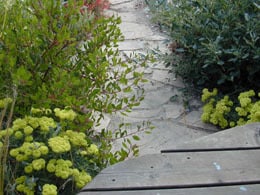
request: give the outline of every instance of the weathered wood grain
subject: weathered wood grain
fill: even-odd
[[[134,190],[139,188],[146,189],[159,189],[176,188],[198,186],[225,185],[255,183],[260,182],[260,150],[232,151],[192,152],[172,153],[149,155],[119,163],[104,170],[89,184],[82,190],[101,189],[99,190],[110,189],[116,190],[121,189],[127,190],[128,189]]]
[[[82,192],[77,195],[131,195],[259,195],[260,193],[260,184],[256,184],[258,185],[241,185],[235,186],[215,187],[199,188],[179,189],[171,189],[151,190],[146,190],[140,191],[136,190],[130,191],[111,191],[91,192]]]

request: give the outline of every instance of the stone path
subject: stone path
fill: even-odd
[[[145,68],[145,77],[150,81],[144,85],[146,97],[139,107],[134,108],[133,112],[126,117],[118,115],[105,117],[102,126],[112,129],[117,126],[120,122],[127,122],[131,123],[133,127],[143,121],[150,120],[155,127],[151,134],[139,133],[141,140],[136,144],[140,145],[140,155],[154,153],[158,153],[163,149],[175,148],[177,145],[196,138],[204,136],[215,131],[215,127],[204,124],[200,121],[201,107],[199,100],[194,99],[189,102],[189,111],[183,106],[181,90],[184,86],[180,79],[175,78],[173,74],[169,73],[169,69],[164,66],[162,62],[157,61]],[[168,50],[164,40],[168,38],[157,30],[149,20],[148,9],[145,5],[142,0],[110,0],[111,3],[110,10],[106,11],[106,14],[112,14],[120,16],[122,20],[120,28],[126,39],[119,44],[119,50],[125,55],[129,55],[134,52],[137,53],[139,52],[146,53],[153,49],[158,49],[164,53]]]

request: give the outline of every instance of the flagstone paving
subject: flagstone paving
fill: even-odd
[[[111,116],[106,116],[102,123],[102,128],[106,127],[113,130],[119,123],[126,122],[131,124],[130,132],[134,131],[135,127],[145,121],[150,121],[156,128],[148,135],[142,132],[138,133],[141,139],[140,141],[136,142],[140,147],[140,155],[155,153],[159,153],[163,149],[175,148],[179,144],[207,135],[216,131],[215,127],[210,125],[204,124],[200,121],[201,109],[202,106],[199,100],[194,97],[194,100],[189,102],[189,109],[185,108],[182,99],[182,95],[180,89],[184,88],[184,85],[180,78],[176,78],[174,74],[169,72],[169,68],[166,68],[162,62],[156,61],[145,68],[145,78],[149,81],[143,85],[145,92],[145,99],[141,102],[140,106],[134,108],[132,112],[125,116],[118,114]],[[167,36],[163,34],[150,22],[148,10],[142,0],[110,0],[111,4],[110,9],[106,11],[106,15],[116,15],[121,17],[122,21],[120,28],[124,36],[125,40],[119,43],[119,50],[126,56],[130,56],[131,53],[147,53],[152,50],[156,49],[162,52],[167,52],[168,50],[165,40],[167,40]],[[114,144],[116,148],[121,140]]]

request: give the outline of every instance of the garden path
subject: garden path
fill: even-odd
[[[155,128],[151,134],[139,133],[141,140],[136,143],[140,146],[140,155],[155,153],[159,153],[161,150],[169,148],[173,149],[179,144],[213,133],[217,129],[210,125],[203,124],[200,119],[202,105],[199,100],[194,97],[189,103],[189,109],[185,108],[181,98],[182,94],[179,90],[184,88],[182,81],[169,72],[169,68],[166,68],[162,62],[157,61],[149,64],[144,70],[145,78],[149,81],[143,85],[145,92],[145,97],[140,106],[136,107],[128,116],[115,115],[111,116],[105,116],[100,128],[108,128],[112,129],[122,122],[128,122],[132,124],[133,128],[144,121],[151,121]],[[119,44],[119,50],[124,56],[128,56],[132,53],[148,53],[155,49],[164,52],[168,51],[166,43],[167,37],[152,24],[149,19],[148,9],[143,0],[110,0],[110,9],[106,11],[106,14],[113,15],[117,15],[121,17],[122,21],[120,28],[125,38],[125,40]],[[116,148],[118,143],[114,144]]]

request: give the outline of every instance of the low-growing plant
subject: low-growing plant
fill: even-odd
[[[211,91],[210,92],[206,87],[203,91],[201,100],[204,102],[203,111],[201,118],[203,122],[209,123],[213,124],[222,128],[222,129],[255,122],[260,122],[260,93],[256,94],[254,90],[250,90],[245,92],[240,93],[236,100],[232,100],[227,96],[222,96],[218,94],[218,90],[216,88]]]
[[[248,89],[259,89],[260,77],[260,25],[259,21],[260,17],[260,8],[259,1],[255,0],[238,0],[236,1],[230,0],[210,1],[204,0],[178,0],[155,8],[153,12],[155,15],[154,19],[171,36],[175,46],[173,49],[174,53],[166,56],[168,65],[172,65],[176,74],[181,76],[188,81],[192,82],[198,86],[207,87],[211,88],[216,87],[220,90],[224,91]]]

